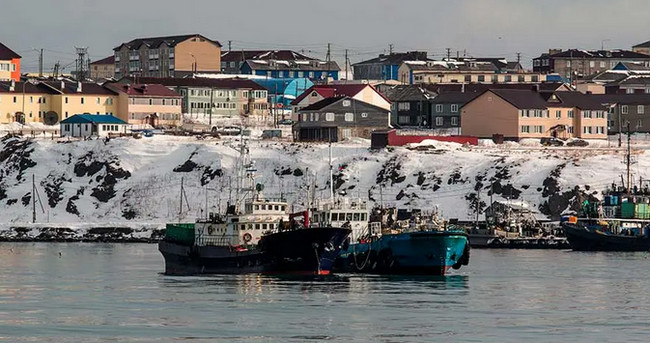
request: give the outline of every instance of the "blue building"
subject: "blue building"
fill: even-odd
[[[412,52],[401,53],[381,54],[376,58],[356,63],[352,65],[354,69],[354,80],[399,80],[398,70],[404,61],[433,61],[427,57],[427,52],[421,51],[410,51]]]
[[[269,104],[282,104],[283,108],[290,108],[290,103],[305,91],[314,85],[312,81],[307,78],[269,78],[267,79],[254,79],[255,82],[266,89],[268,90]]]
[[[317,60],[246,60],[242,65],[240,69],[240,73],[261,76],[265,76],[271,78],[307,78],[311,80],[324,80],[328,77],[334,80],[338,80],[340,69],[337,63],[333,61],[328,62]]]

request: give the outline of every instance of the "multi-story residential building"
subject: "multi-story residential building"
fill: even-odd
[[[461,108],[467,103],[482,93],[475,92],[459,92],[445,92],[438,95],[430,101],[430,111],[431,113],[430,128],[437,130],[446,131],[447,133],[459,135],[461,134]]]
[[[300,110],[296,123],[293,127],[293,136],[295,141],[313,141],[334,142],[353,137],[370,138],[371,132],[375,130],[389,129],[390,111],[386,109],[346,96],[333,96],[308,106]]]
[[[316,85],[308,89],[295,99],[291,104],[293,108],[293,113],[296,114],[300,109],[325,99],[328,98],[342,96],[348,96],[352,98],[390,111],[391,107],[391,102],[373,86],[366,84],[331,84],[329,85]]]
[[[432,60],[427,57],[427,52],[423,51],[412,51],[404,53],[399,53],[381,54],[376,58],[352,64],[355,80],[399,80],[398,68],[406,61],[419,61],[424,62]]]
[[[133,75],[155,77],[182,77],[199,72],[219,73],[221,69],[221,43],[215,41],[198,34],[162,37],[138,38],[114,48],[115,68],[115,77],[119,79],[124,76]]]
[[[429,127],[431,122],[430,101],[437,95],[424,88],[414,85],[397,85],[386,89],[382,92],[391,102],[391,124],[396,127]]]
[[[47,81],[38,83],[48,87],[56,92],[52,97],[51,106],[50,110],[58,114],[60,119],[64,119],[76,114],[103,114],[116,115],[118,111],[118,94],[111,90],[98,84],[90,82],[72,82],[71,81]]]
[[[193,78],[137,78],[139,83],[158,83],[180,94],[182,98],[182,113],[195,114],[211,114],[231,117],[252,115],[257,116],[265,116],[269,114],[268,91],[258,84],[248,79],[235,78],[231,79]],[[118,82],[125,84],[135,83],[136,78],[124,78]],[[209,103],[213,104],[211,108]]]
[[[338,80],[340,69],[337,63],[333,61],[309,60],[294,60],[290,61],[284,60],[269,59],[265,60],[248,60],[243,63],[240,69],[241,74],[245,74],[263,76],[271,78],[307,78],[313,80]]]
[[[38,83],[24,82],[17,82],[13,81],[0,81],[0,123],[8,123],[17,122],[23,124],[31,122],[41,122],[45,114],[52,110],[52,97],[59,93],[46,86]]]
[[[221,72],[228,74],[237,74],[241,73],[241,68],[246,60],[269,60],[292,61],[313,61],[318,60],[291,50],[232,50],[221,53]]]
[[[608,110],[608,130],[610,134],[625,134],[627,131],[627,123],[629,123],[631,132],[642,132],[646,133],[650,132],[650,94],[605,94],[591,95],[592,99],[604,105]]]
[[[103,59],[90,63],[90,78],[94,80],[109,79],[113,78],[115,75],[115,56],[110,56]]]
[[[514,67],[513,72],[504,72],[494,62],[487,61],[406,61],[401,64],[398,70],[399,81],[403,83],[416,84],[447,83],[482,83],[486,84],[505,83],[534,83],[547,81],[545,75],[538,73],[523,71]],[[507,68],[508,62],[503,68]]]
[[[464,105],[461,110],[462,114],[461,129],[463,134],[485,138],[489,138],[499,135],[507,139],[537,138],[552,137],[594,139],[605,139],[607,135],[607,120],[605,107],[587,95],[577,92],[565,92],[541,93],[531,90],[518,90],[492,89],[486,91]]]
[[[16,53],[12,50],[0,42],[0,81],[4,81],[13,80],[17,82],[20,81],[20,66],[21,56]]]
[[[137,125],[146,124],[156,127],[176,127],[182,125],[182,113],[181,108],[182,96],[175,92],[160,84],[124,84],[112,83],[106,86],[119,93],[119,98],[118,117],[127,123]]]
[[[538,57],[533,59],[533,71],[546,74],[552,73],[556,73],[566,80],[575,81],[576,79],[599,73],[614,68],[619,62],[636,62],[645,65],[650,65],[650,55],[642,54],[637,52],[626,50],[590,50],[590,51],[574,49],[564,50],[551,49],[548,53],[545,53]]]
[[[633,46],[632,49],[633,52],[649,55],[650,55],[650,41],[646,41],[646,42],[641,43]]]

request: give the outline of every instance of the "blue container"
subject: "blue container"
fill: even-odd
[[[618,205],[619,201],[618,203],[618,196],[611,196],[611,205],[614,206]]]

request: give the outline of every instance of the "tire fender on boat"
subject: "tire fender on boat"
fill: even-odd
[[[243,238],[244,242],[248,243],[249,242],[252,240],[252,235],[249,233],[245,233],[243,236]]]

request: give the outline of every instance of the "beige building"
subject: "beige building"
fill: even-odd
[[[120,84],[114,83],[106,86],[119,93],[119,98],[118,117],[129,124],[136,125],[150,125],[153,127],[179,127],[182,123],[182,113],[181,108],[182,96],[162,85],[158,84]]]
[[[530,90],[517,90],[493,89],[486,91],[462,107],[461,124],[463,134],[483,138],[491,138],[497,135],[502,135],[505,139],[516,140],[527,138],[557,137],[562,138],[607,139],[607,118],[605,109],[601,104],[594,101],[587,95],[577,92],[564,92],[540,93]]]
[[[116,78],[132,75],[154,77],[182,77],[198,72],[220,73],[221,67],[221,44],[198,34],[189,35],[145,38],[138,38],[114,48],[115,67],[114,72]]]
[[[76,114],[102,114],[117,115],[118,109],[118,94],[111,90],[98,84],[90,82],[49,81],[41,83],[57,93],[52,96],[51,106],[51,110],[57,113],[60,120],[64,119]]]
[[[23,124],[33,122],[42,122],[44,114],[50,111],[52,106],[52,97],[58,93],[45,86],[28,82],[4,81],[0,83],[0,123],[4,124],[8,123],[17,122]]]
[[[474,83],[490,84],[501,83],[535,83],[547,81],[544,74],[522,71],[503,73],[491,62],[456,62],[434,61],[405,61],[400,66],[398,70],[398,80],[403,83],[414,84]]]
[[[94,80],[109,79],[115,77],[115,60],[114,56],[109,56],[109,57],[90,63],[90,78]]]

